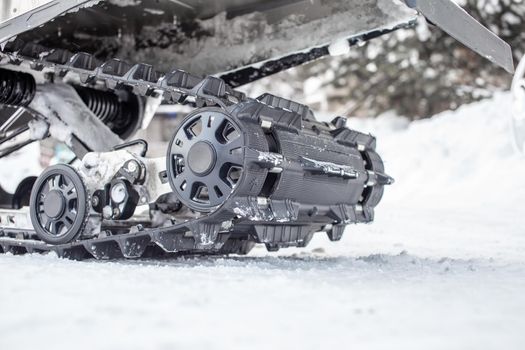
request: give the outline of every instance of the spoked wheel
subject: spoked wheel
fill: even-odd
[[[512,91],[514,102],[512,120],[512,126],[517,149],[523,154],[525,154],[525,56],[521,61],[517,69],[512,86]]]
[[[176,132],[168,148],[167,161],[168,175],[171,187],[182,202],[191,209],[203,212],[208,212],[224,203],[233,192],[243,172],[244,166],[244,156],[243,149],[245,145],[244,136],[236,122],[228,115],[218,109],[207,109],[194,112],[184,121]]]
[[[78,237],[84,227],[88,211],[86,202],[87,198],[85,187],[78,173],[72,167],[65,165],[55,165],[45,170],[40,176],[35,183],[31,194],[30,203],[30,213],[32,224],[37,234],[44,242],[52,244],[63,244],[71,242]]]

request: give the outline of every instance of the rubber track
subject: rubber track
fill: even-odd
[[[85,240],[59,245],[50,245],[35,239],[34,231],[0,228],[0,253],[9,253],[17,254],[54,252],[60,257],[78,260],[91,258],[100,259],[139,258],[144,256],[157,257],[171,253],[190,254],[203,254],[220,253],[220,250],[231,236],[226,232],[217,235],[217,240],[212,244],[202,244],[197,240],[199,229],[204,230],[208,224],[199,225],[200,219],[165,228],[145,229],[134,227],[127,233]]]
[[[132,88],[134,93],[141,96],[150,96],[160,92],[165,102],[174,104],[186,102],[187,97],[194,97],[198,106],[206,104],[228,106],[242,101],[246,98],[244,94],[233,89],[221,79],[211,76],[202,78],[178,69],[173,70],[166,74],[159,73],[153,66],[141,63],[132,65],[120,60],[116,59],[101,63],[92,55],[85,53],[72,54],[62,49],[50,50],[39,45],[30,43],[26,44],[16,41],[8,43],[0,53],[1,63],[5,64],[20,65],[26,62],[32,70],[37,71],[50,70],[62,77],[69,73],[75,73],[83,84],[91,85],[97,82],[103,82],[109,90],[115,90],[126,86]]]

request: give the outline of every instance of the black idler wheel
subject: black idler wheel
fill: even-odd
[[[31,194],[30,203],[30,215],[33,227],[40,239],[47,243],[56,245],[68,243],[74,241],[82,231],[85,225],[88,212],[87,205],[87,194],[82,180],[78,173],[71,167],[66,165],[56,165],[48,168],[39,176],[35,183]]]
[[[218,108],[205,108],[194,112],[183,121],[172,139],[168,149],[167,160],[168,179],[175,194],[182,203],[193,210],[201,212],[210,212],[224,203],[233,193],[237,185],[242,179],[244,167],[244,153],[245,139],[240,127],[233,118]]]

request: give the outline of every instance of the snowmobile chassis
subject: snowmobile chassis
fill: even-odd
[[[25,44],[15,41],[5,47],[2,57],[11,63],[38,71],[51,71],[61,76],[75,74],[83,84],[94,85],[102,83],[107,90],[131,88],[134,94],[142,96],[162,96],[171,103],[185,103],[191,96],[196,107],[217,106],[224,110],[246,102],[268,109],[265,118],[256,122],[268,128],[282,128],[296,132],[310,123],[309,127],[319,136],[323,127],[348,149],[354,149],[356,154],[365,154],[370,161],[368,167],[359,173],[350,167],[333,163],[316,163],[304,157],[302,166],[308,171],[346,179],[364,177],[364,187],[369,187],[369,193],[354,205],[313,206],[304,208],[290,200],[270,200],[260,197],[246,197],[242,203],[239,199],[226,210],[219,210],[200,218],[159,228],[146,228],[139,224],[131,226],[128,230],[120,228],[103,230],[99,237],[65,244],[46,244],[40,240],[34,230],[1,226],[0,231],[0,246],[3,252],[21,253],[54,251],[60,256],[76,259],[91,257],[102,259],[123,257],[130,258],[171,253],[200,254],[246,254],[255,243],[263,243],[272,251],[291,246],[306,246],[316,231],[325,231],[330,239],[335,241],[341,238],[345,226],[349,223],[373,221],[373,207],[379,203],[384,187],[394,181],[386,175],[381,161],[375,152],[375,140],[372,136],[359,133],[345,128],[345,120],[337,117],[332,124],[313,122],[313,114],[307,107],[298,103],[266,94],[255,100],[247,99],[245,95],[232,89],[220,79],[211,76],[202,79],[177,69],[159,78],[152,66],[139,64],[130,66],[115,59],[98,66],[94,58],[84,53],[69,56],[60,50],[50,51],[32,44]],[[10,92],[4,91],[2,102],[11,105],[32,107],[31,103],[37,93],[33,83],[19,79]],[[275,153],[276,158],[260,159],[264,155],[271,157],[269,153],[253,151],[255,160],[261,168],[277,169],[287,161]],[[316,223],[310,222],[318,213],[309,213],[309,220],[299,219],[300,211],[325,211],[325,216],[332,217],[329,221]],[[7,210],[0,213],[3,223],[15,223],[20,214]],[[235,232],[234,227],[247,221],[260,223],[250,224],[251,229],[243,228],[242,233]],[[0,71],[1,75],[26,73],[10,71]],[[239,208],[248,213],[241,217],[238,212]],[[53,52],[42,58],[42,52]],[[164,171],[161,176],[167,176]]]
[[[0,210],[0,252],[17,254],[54,251],[61,257],[81,260],[87,258],[101,259],[155,257],[176,254],[247,254],[256,243],[263,243],[270,252],[291,246],[306,247],[315,232],[325,232],[332,241],[340,240],[347,224],[373,222],[375,209],[383,195],[384,187],[393,183],[376,151],[375,137],[346,128],[346,118],[336,117],[330,124],[316,121],[313,112],[305,105],[269,94],[252,99],[232,87],[328,54],[327,46],[302,54],[283,57],[280,64],[249,65],[238,70],[200,77],[179,69],[166,73],[157,71],[150,64],[130,64],[118,59],[101,61],[94,55],[82,52],[74,54],[64,49],[46,47],[19,37],[6,43],[0,51],[0,103],[30,112],[35,117],[29,124],[8,132],[21,113],[15,114],[1,127],[0,159],[34,141],[52,136],[68,145],[80,161],[74,168],[67,165],[52,166],[21,188],[32,187],[29,203],[15,192],[12,208]],[[431,21],[508,71],[514,70],[509,46],[480,25],[453,2],[407,1],[407,5],[420,11]],[[147,158],[147,142],[130,138],[141,124],[145,125],[160,102],[187,105],[195,108],[174,132],[165,159]],[[350,46],[403,27],[411,22],[349,38]],[[41,16],[54,5],[63,14],[71,9],[69,1],[53,1],[35,12]],[[451,13],[459,17],[471,31],[467,37],[450,18]],[[7,29],[11,37],[27,29],[15,25],[15,33],[8,25],[0,28],[0,34]],[[25,14],[27,21],[50,20]],[[9,145],[23,134],[31,135],[26,140]],[[20,209],[26,203],[30,210]]]

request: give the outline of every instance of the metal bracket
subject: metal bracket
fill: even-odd
[[[501,39],[471,16],[462,8],[452,0],[405,0],[406,4],[410,7],[415,9],[419,12],[430,22],[439,27],[451,36],[474,51],[512,74],[515,70],[511,46]]]

